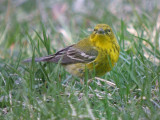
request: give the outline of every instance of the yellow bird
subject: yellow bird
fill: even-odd
[[[97,24],[94,29],[91,35],[81,40],[76,44],[74,44],[63,49],[59,51],[52,55],[47,56],[38,58],[35,58],[35,61],[38,62],[44,61],[48,62],[59,63],[64,66],[65,69],[70,73],[75,76],[82,78],[84,78],[86,72],[88,73],[88,77],[91,78],[97,76],[101,76],[105,74],[107,72],[111,70],[111,69],[115,64],[118,60],[119,56],[120,48],[118,44],[117,40],[110,26],[106,24]],[[32,61],[32,59],[28,59],[23,62],[28,62]]]

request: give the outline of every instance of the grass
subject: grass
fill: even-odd
[[[48,119],[101,119],[117,119],[128,120],[147,119],[158,120],[160,116],[160,50],[159,37],[160,28],[157,26],[159,17],[158,8],[156,5],[150,12],[140,9],[142,13],[140,13],[135,8],[136,5],[141,8],[143,7],[137,5],[140,3],[134,3],[125,1],[127,5],[132,8],[133,13],[125,13],[131,17],[129,20],[122,20],[118,14],[113,14],[103,3],[95,1],[92,3],[96,4],[95,8],[92,12],[91,8],[85,8],[87,9],[86,13],[73,11],[69,9],[74,4],[77,4],[72,1],[59,4],[68,6],[68,11],[65,11],[59,19],[52,18],[51,11],[47,2],[36,2],[28,1],[18,5],[16,9],[12,9],[16,3],[8,2],[3,2],[3,5],[7,5],[7,8],[1,8],[0,16],[6,16],[1,18],[0,29],[0,119],[4,120],[25,119],[39,119],[43,120]],[[72,43],[75,43],[79,40],[90,34],[90,32],[86,30],[98,23],[107,23],[111,25],[115,33],[121,48],[121,52],[119,60],[117,64],[112,70],[112,71],[101,77],[103,79],[94,80],[88,85],[86,80],[83,85],[78,78],[70,76],[59,64],[45,63],[36,63],[33,61],[28,64],[22,63],[23,60],[30,57],[34,58],[37,57],[55,53],[59,49]],[[114,85],[108,84],[107,80],[116,84]],[[105,11],[98,9],[101,7],[105,7]],[[99,15],[101,19],[94,17]]]

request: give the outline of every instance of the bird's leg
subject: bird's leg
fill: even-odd
[[[87,82],[89,86],[89,84],[93,81],[93,78],[87,80],[89,81]]]
[[[81,86],[82,85],[84,85],[84,79],[80,79]]]

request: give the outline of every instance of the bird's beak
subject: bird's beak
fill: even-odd
[[[105,31],[101,28],[99,28],[97,32],[99,34],[105,34]]]

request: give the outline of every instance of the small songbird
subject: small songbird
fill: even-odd
[[[84,77],[86,72],[88,73],[89,79],[93,77],[92,73],[95,76],[101,76],[105,74],[106,72],[110,71],[117,61],[119,57],[120,48],[118,44],[117,40],[110,26],[106,24],[97,24],[94,29],[90,36],[87,37],[81,40],[76,44],[71,45],[59,51],[52,55],[47,56],[38,58],[35,58],[35,62],[48,62],[59,63],[70,73],[75,76],[82,78]],[[28,59],[23,62],[31,62],[32,60],[33,59]]]

